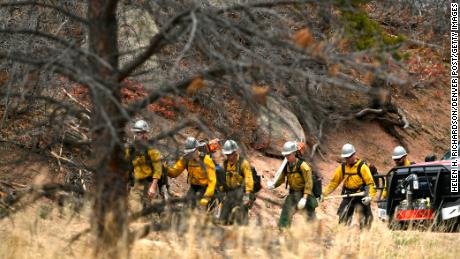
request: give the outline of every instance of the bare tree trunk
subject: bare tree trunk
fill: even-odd
[[[88,5],[89,31],[89,50],[102,60],[111,66],[104,66],[95,58],[90,61],[92,71],[96,77],[98,87],[90,86],[93,109],[92,114],[93,144],[93,154],[96,182],[96,195],[94,203],[92,228],[96,233],[95,255],[112,258],[126,257],[128,252],[127,225],[127,180],[124,174],[123,155],[123,150],[120,144],[124,134],[123,130],[126,123],[117,104],[121,102],[117,80],[118,60],[117,31],[117,23],[116,12],[117,0],[89,0]]]

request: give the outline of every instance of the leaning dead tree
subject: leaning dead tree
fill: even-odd
[[[1,139],[3,143],[43,158],[80,173],[93,172],[95,184],[93,228],[97,239],[96,252],[109,249],[109,254],[115,255],[117,246],[127,244],[127,169],[123,153],[127,127],[132,119],[150,109],[152,120],[159,122],[172,114],[176,125],[157,129],[152,137],[152,144],[165,149],[177,143],[185,128],[192,127],[204,132],[217,131],[229,137],[249,123],[250,117],[242,114],[256,114],[268,95],[284,101],[296,115],[308,136],[307,141],[316,152],[327,125],[346,120],[351,112],[359,117],[376,110],[383,116],[390,110],[369,105],[373,92],[370,78],[377,78],[393,85],[405,83],[401,77],[402,65],[394,56],[405,41],[401,36],[389,35],[367,16],[363,6],[371,1],[272,0],[258,1],[146,1],[93,0],[89,1],[61,1],[57,4],[46,1],[1,1],[0,6],[0,78],[2,102]],[[371,23],[369,28],[360,25]]]

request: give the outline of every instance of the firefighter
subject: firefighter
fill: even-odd
[[[363,196],[343,198],[338,210],[339,219],[339,223],[344,223],[348,225],[351,223],[355,208],[361,207],[360,214],[360,228],[366,227],[370,228],[373,218],[370,204],[376,193],[373,178],[369,168],[364,162],[357,157],[355,147],[351,144],[345,144],[342,149],[341,157],[345,160],[335,171],[334,175],[330,183],[325,189],[322,196],[325,197],[335,190],[343,180],[343,185],[342,194],[351,194],[365,191]]]
[[[215,165],[209,155],[205,154],[200,155],[200,151],[198,149],[199,143],[194,137],[188,137],[186,140],[184,150],[184,155],[177,161],[173,167],[166,167],[168,176],[174,178],[178,176],[186,169],[188,173],[187,182],[191,185],[186,195],[190,205],[193,209],[195,207],[198,200],[201,207],[207,207],[214,195],[216,183]]]
[[[407,157],[408,154],[407,153],[404,147],[400,146],[396,146],[398,147],[395,147],[393,153],[392,158],[396,166],[400,167],[401,166],[409,166],[416,163],[411,162]]]
[[[396,146],[398,147],[395,147],[392,156],[392,158],[394,162],[396,167],[409,166],[415,164],[415,163],[410,161],[407,157],[408,154],[407,153],[404,147],[400,146]],[[382,192],[381,199],[386,199],[387,195],[387,181],[385,181],[385,184]]]
[[[313,186],[312,175],[312,171],[309,165],[304,161],[296,157],[296,152],[298,151],[297,142],[289,141],[283,145],[282,155],[287,159],[287,164],[273,187],[274,189],[286,182],[287,186],[289,186],[289,195],[287,196],[283,205],[279,221],[280,230],[289,226],[293,216],[297,210],[307,214],[307,219],[311,220],[315,218],[315,214],[314,210],[318,206],[317,201],[312,192]]]
[[[239,205],[239,212],[236,216],[237,223],[246,225],[248,222],[248,213],[251,201],[252,201],[251,197],[254,186],[254,180],[252,174],[250,163],[239,154],[237,143],[233,140],[227,140],[224,144],[222,152],[226,157],[223,163],[222,173],[225,178],[225,182],[220,188],[224,195],[219,221],[223,224],[231,224],[230,217],[233,209],[237,208]]]
[[[148,138],[149,126],[147,122],[143,120],[137,120],[131,130],[134,134],[134,143],[125,149],[125,156],[129,162],[129,172],[131,184],[132,185],[136,184],[144,187],[140,197],[143,210],[150,204],[150,198],[154,197],[158,194],[159,182],[162,177],[162,172],[161,155],[159,151],[148,146],[147,142]]]

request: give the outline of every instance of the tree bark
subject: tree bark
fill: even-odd
[[[93,215],[92,228],[95,232],[95,253],[96,257],[119,258],[126,258],[129,254],[127,232],[127,178],[124,174],[125,170],[123,152],[123,148],[121,144],[124,134],[123,130],[126,123],[118,106],[121,102],[117,78],[118,65],[117,24],[116,9],[118,0],[88,0],[89,37],[89,51],[97,57],[89,60],[91,72],[94,76],[93,82],[98,86],[90,85],[92,104],[92,112],[91,121],[93,144],[93,168],[95,169],[96,195],[93,207]],[[102,65],[101,60],[105,62],[110,66]]]

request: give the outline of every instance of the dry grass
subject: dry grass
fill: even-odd
[[[278,257],[289,258],[458,258],[460,251],[458,244],[459,234],[452,234],[410,231],[389,231],[383,223],[376,221],[370,231],[359,231],[356,226],[349,227],[339,226],[333,220],[321,219],[311,224],[305,224],[300,215],[295,218],[294,225],[289,231],[281,232],[274,226],[259,227],[253,223],[246,227],[216,227],[203,218],[202,214],[195,214],[181,231],[171,231],[159,233],[152,233],[146,238],[136,241],[131,252],[132,258],[270,258]],[[70,246],[69,241],[72,236],[88,227],[88,211],[79,216],[73,216],[69,209],[60,210],[47,204],[38,204],[8,219],[4,220],[0,223],[0,258],[72,258],[91,257],[91,238],[87,235]],[[133,229],[142,225],[145,221],[133,223]]]
[[[8,218],[2,220],[0,224],[0,258],[70,258],[90,254],[89,245],[89,240],[83,240],[76,246],[70,246],[68,241],[74,235],[88,227],[88,217],[76,215],[70,212],[70,208],[59,209],[47,203],[41,203],[35,205]]]

